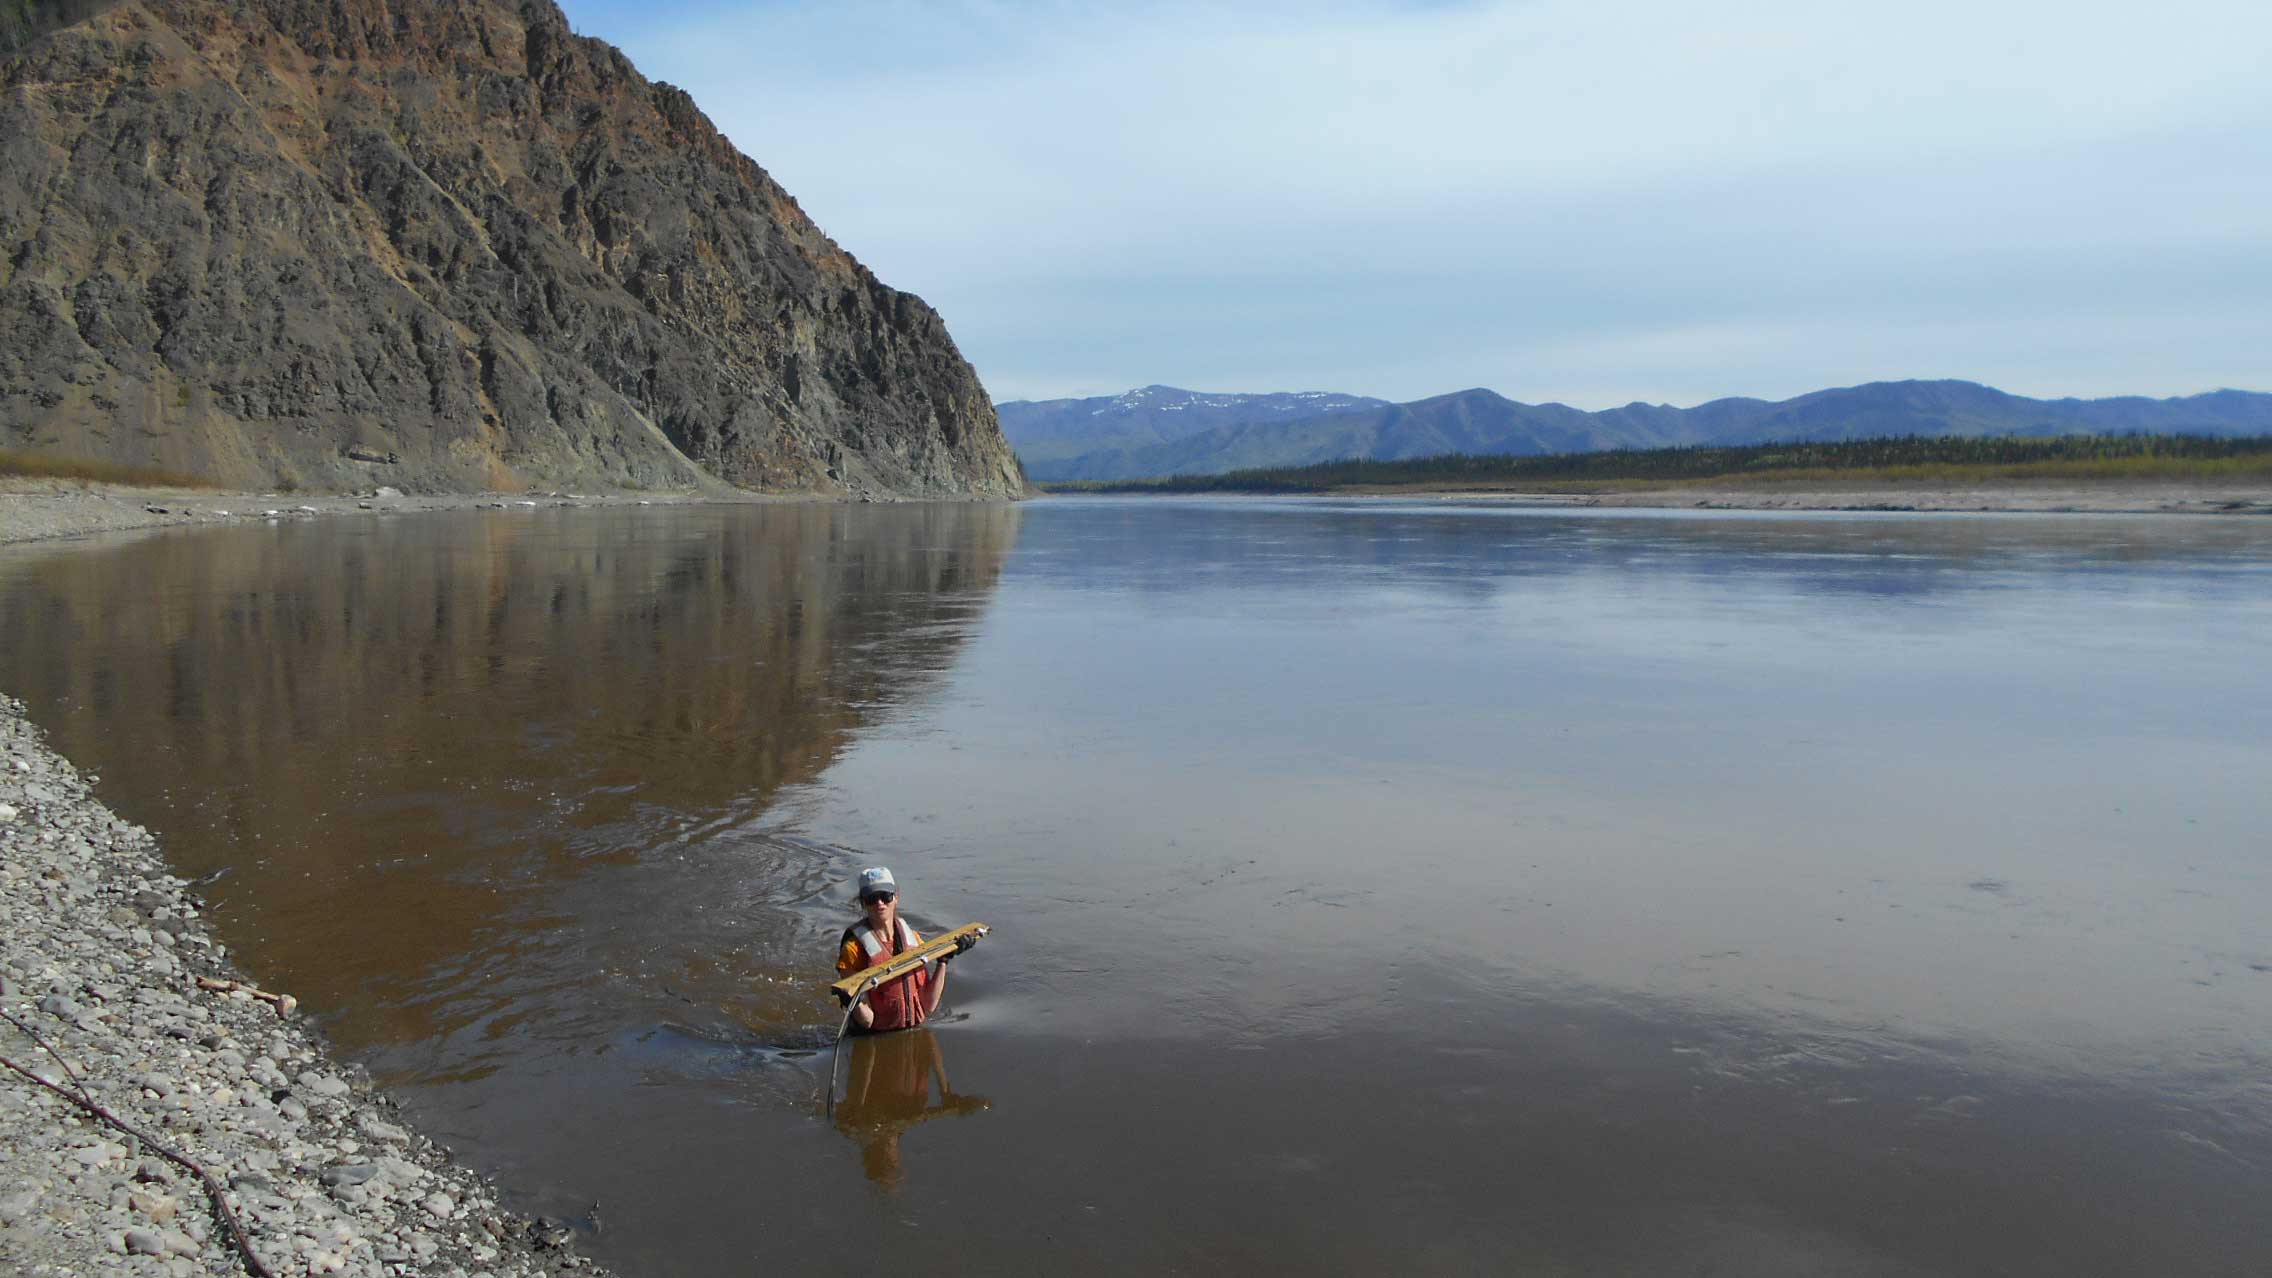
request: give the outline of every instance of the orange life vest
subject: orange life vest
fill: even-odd
[[[930,978],[925,968],[919,966],[906,974],[878,986],[864,997],[874,1014],[871,1031],[878,1032],[911,1028],[922,1023],[926,1015],[924,997]],[[891,946],[863,920],[846,929],[843,940],[852,943],[857,952],[857,963],[846,974],[863,970],[922,943],[921,936],[904,920],[896,920],[899,944]]]

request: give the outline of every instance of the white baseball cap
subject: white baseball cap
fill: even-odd
[[[861,870],[858,879],[858,894],[862,899],[876,892],[897,892],[897,886],[891,871],[885,867],[878,866]]]

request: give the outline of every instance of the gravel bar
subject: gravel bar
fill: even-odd
[[[113,485],[0,478],[0,544],[76,538],[139,529],[294,522],[322,516],[362,515],[386,516],[446,510],[492,509],[513,511],[568,507],[779,502],[792,499],[757,494],[662,491],[643,493],[405,494],[386,488],[360,494],[285,494],[127,488]]]
[[[494,1187],[402,1124],[392,1104],[357,1067],[340,1064],[280,991],[259,998],[206,927],[192,886],[169,872],[154,838],[97,803],[79,770],[48,748],[16,700],[0,696],[0,1005],[54,1049],[52,1054],[23,1029],[0,1019],[0,1058],[68,1090],[77,1090],[153,1140],[198,1164],[221,1185],[257,1256],[275,1274],[510,1276],[605,1272],[576,1253],[570,1224],[517,1217],[500,1208]],[[0,1274],[38,1278],[97,1275],[248,1274],[200,1179],[151,1147],[11,1069],[0,1068]]]

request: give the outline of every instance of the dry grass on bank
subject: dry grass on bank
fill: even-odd
[[[0,449],[0,479],[54,480],[109,484],[127,487],[213,490],[220,486],[202,477],[167,469]]]

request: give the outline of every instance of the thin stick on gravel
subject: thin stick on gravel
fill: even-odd
[[[92,1107],[94,1102],[85,1082],[64,1056],[50,1043],[11,1014],[0,1010],[0,1015],[25,1033],[53,1059],[77,1090],[77,1100],[86,1106]],[[22,1073],[21,1067],[15,1067]]]
[[[254,1251],[245,1230],[224,1197],[225,1190],[204,1167],[113,1114],[86,1095],[83,1082],[77,1095],[37,1074],[13,1060],[0,1055],[0,1065],[53,1092],[141,1142],[147,1148],[196,1175],[208,1193],[214,1213],[226,1227],[232,1243],[248,1271],[257,1278],[276,1278]],[[0,1015],[62,1063],[62,1056],[36,1030],[2,1009]],[[78,1075],[64,1062],[64,1072],[78,1084]]]

